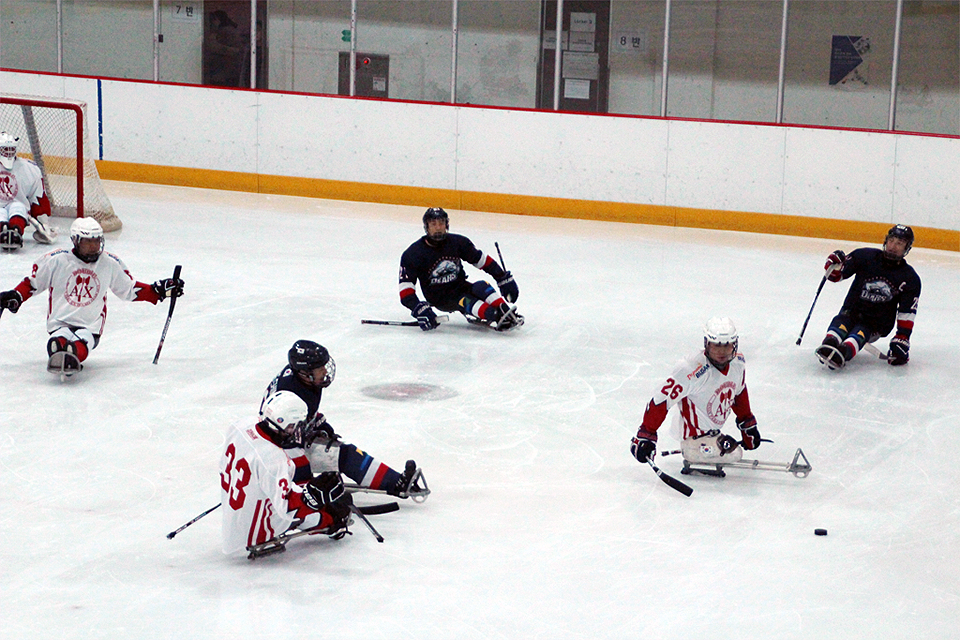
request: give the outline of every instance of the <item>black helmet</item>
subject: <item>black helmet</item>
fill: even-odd
[[[437,207],[433,207],[426,210],[423,216],[423,224],[425,233],[428,235],[429,239],[435,242],[441,242],[445,239],[447,230],[449,230],[449,217],[447,213],[444,209]],[[428,226],[431,220],[443,220],[445,227],[445,231],[441,233],[431,235]]]
[[[884,254],[889,258],[898,260],[906,256],[912,247],[914,240],[914,235],[913,231],[909,226],[898,224],[889,229],[884,241]],[[892,237],[898,238],[906,241],[906,246],[902,256],[898,258],[887,253],[886,248],[886,242]]]
[[[314,370],[322,367],[326,368],[326,373],[318,386],[325,388],[331,384],[335,376],[336,365],[326,348],[312,341],[306,340],[297,340],[288,352],[288,363],[293,371],[303,374],[311,374]]]

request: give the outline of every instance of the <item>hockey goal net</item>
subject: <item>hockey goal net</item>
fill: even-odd
[[[94,217],[106,231],[116,231],[123,225],[114,212],[99,176],[92,151],[85,102],[67,99],[1,94],[0,99],[0,130],[19,138],[17,155],[34,161],[41,168],[44,189],[50,201],[53,215],[65,217]]]

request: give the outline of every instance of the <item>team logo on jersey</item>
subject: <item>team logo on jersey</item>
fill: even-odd
[[[718,387],[716,391],[707,403],[706,412],[710,419],[716,424],[720,426],[725,422],[734,401],[735,383],[728,381]]]
[[[458,260],[444,258],[434,266],[430,274],[430,280],[431,284],[436,285],[448,284],[456,281],[460,272],[461,268]]]
[[[876,279],[865,283],[861,291],[861,299],[873,303],[879,303],[888,302],[893,299],[893,288],[890,282],[884,279]]]
[[[67,283],[65,294],[65,299],[71,306],[80,307],[86,306],[93,302],[99,295],[101,286],[96,272],[86,268],[80,268],[73,272]]]
[[[12,202],[17,196],[19,189],[18,181],[13,173],[5,170],[0,170],[0,202]]]

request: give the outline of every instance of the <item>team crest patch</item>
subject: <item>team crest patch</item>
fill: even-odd
[[[18,182],[15,176],[11,172],[4,170],[0,170],[0,201],[5,204],[13,201],[16,197],[19,190]]]
[[[707,403],[706,412],[714,423],[721,426],[725,421],[734,402],[734,393],[735,385],[731,382],[724,382],[717,390]]]
[[[80,268],[75,271],[68,280],[65,293],[65,299],[71,306],[78,307],[82,307],[88,305],[99,297],[101,287],[99,279],[96,273],[92,270],[85,268]]]
[[[431,284],[437,285],[440,284],[447,284],[456,281],[460,268],[458,263],[449,259],[443,259],[432,270],[430,276]]]

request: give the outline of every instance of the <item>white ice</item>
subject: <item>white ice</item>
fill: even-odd
[[[519,283],[523,329],[502,335],[454,319],[437,331],[361,325],[361,318],[409,320],[396,292],[399,255],[421,232],[422,208],[327,201],[111,182],[106,186],[125,228],[106,242],[140,280],[152,282],[182,263],[186,292],[176,308],[158,365],[151,364],[168,307],[111,300],[105,335],[78,378],[64,383],[45,371],[44,295],[0,317],[0,595],[2,638],[422,638],[426,639],[715,638],[952,638],[960,632],[960,407],[956,372],[960,356],[960,254],[916,248],[909,256],[924,284],[909,366],[894,369],[865,352],[839,373],[823,370],[812,353],[848,287],[827,283],[799,348],[795,343],[831,250],[865,243],[451,211],[452,227],[495,256],[494,241]],[[359,523],[345,540],[298,539],[282,554],[254,561],[221,555],[218,511],[168,541],[166,534],[219,501],[218,462],[224,430],[237,419],[253,419],[264,387],[284,365],[288,346],[301,337],[327,345],[338,364],[336,383],[324,394],[322,410],[341,435],[396,468],[412,457],[422,466],[434,495],[421,505],[403,502],[398,513],[372,517],[386,541],[380,545]],[[752,403],[763,436],[775,441],[746,456],[785,463],[801,447],[814,468],[807,479],[772,471],[732,470],[725,479],[681,477],[679,456],[657,457],[661,468],[695,488],[689,499],[670,489],[627,451],[645,405],[677,360],[702,346],[701,325],[712,315],[730,315],[739,326]],[[0,288],[15,286],[45,249],[28,239],[22,252],[0,255]],[[409,384],[433,385],[437,394],[402,400],[376,398],[371,387]]]

